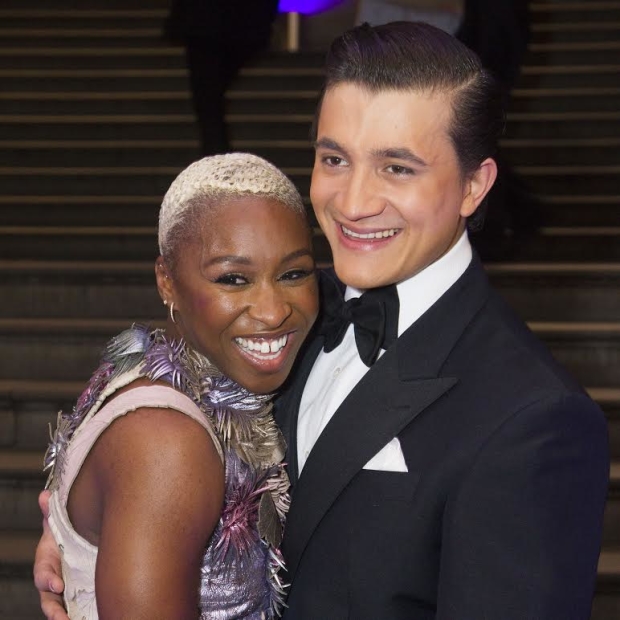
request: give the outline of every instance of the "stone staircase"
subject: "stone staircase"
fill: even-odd
[[[0,392],[0,618],[32,620],[41,616],[31,578],[31,560],[41,524],[36,498],[44,479],[40,469],[48,433],[47,426],[60,408],[69,408],[95,365],[105,339],[133,321],[161,322],[164,315],[154,287],[153,262],[157,252],[155,229],[160,198],[175,174],[199,154],[181,50],[167,47],[159,38],[168,0],[55,0],[53,10],[45,0],[3,0],[0,14]],[[620,619],[620,180],[620,0],[532,2],[533,37],[527,62],[514,96],[503,146],[510,160],[543,203],[542,227],[512,262],[487,264],[493,283],[548,344],[558,359],[575,373],[608,415],[614,463],[592,620]],[[320,81],[322,56],[273,54],[243,72],[229,96],[228,119],[235,149],[257,152],[285,169],[306,197],[313,157],[307,138]],[[330,262],[329,249],[317,230],[316,247],[321,262]]]

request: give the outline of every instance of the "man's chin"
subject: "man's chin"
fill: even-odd
[[[334,269],[339,280],[348,286],[358,289],[363,290],[380,287],[395,283],[390,277],[386,270],[378,268],[378,264],[369,265],[367,269],[363,265],[364,261],[357,261],[353,264],[347,260],[345,265],[340,264],[336,258],[334,261]]]

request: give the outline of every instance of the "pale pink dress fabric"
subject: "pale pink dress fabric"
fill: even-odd
[[[136,387],[116,397],[99,410],[102,402],[118,389],[136,377],[125,377],[123,382],[114,382],[108,387],[76,430],[68,446],[58,489],[53,492],[50,501],[50,528],[61,549],[63,576],[65,583],[65,601],[69,617],[73,620],[97,620],[98,616],[95,592],[95,572],[98,549],[83,538],[73,529],[67,511],[67,502],[71,487],[77,476],[83,463],[95,442],[115,419],[143,407],[172,409],[186,414],[203,426],[211,436],[223,461],[223,455],[220,444],[211,427],[210,422],[191,399],[170,387],[158,386]]]

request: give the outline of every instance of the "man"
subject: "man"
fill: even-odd
[[[292,620],[585,620],[589,617],[599,551],[609,462],[605,421],[600,410],[493,292],[467,238],[466,220],[473,216],[495,179],[494,145],[502,126],[501,95],[474,55],[452,37],[426,24],[398,23],[375,27],[360,26],[335,41],[327,60],[326,84],[316,116],[316,155],[310,194],[318,220],[331,244],[337,280],[324,277],[324,317],[278,406],[278,418],[288,442],[293,493],[283,546],[292,584],[285,618]],[[50,574],[43,570],[46,553],[42,547],[37,574],[40,589]],[[346,285],[345,299],[359,299],[342,308],[340,281]],[[356,319],[355,327],[342,322],[342,317]],[[372,334],[376,326],[383,340],[376,342]]]

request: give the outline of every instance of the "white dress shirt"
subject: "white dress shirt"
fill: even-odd
[[[298,468],[300,473],[315,443],[340,405],[369,369],[360,359],[355,341],[353,325],[350,325],[340,345],[328,353],[321,351],[314,364],[305,386],[300,405],[297,433]],[[464,273],[472,259],[472,249],[465,231],[460,239],[446,254],[419,273],[397,285],[400,306],[398,325],[398,337],[404,332],[430,308]],[[366,464],[365,469],[406,472],[407,468],[398,439],[396,437]],[[359,296],[364,292],[347,286],[345,301]]]

